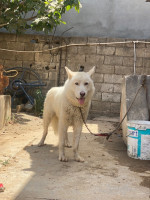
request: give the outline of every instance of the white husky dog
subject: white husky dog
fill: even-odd
[[[73,126],[73,149],[75,160],[79,162],[83,162],[85,160],[79,156],[78,152],[79,144],[80,137],[82,129],[83,121],[79,108],[80,107],[82,111],[82,115],[86,121],[91,101],[91,99],[94,93],[95,89],[91,76],[95,71],[95,66],[88,72],[74,72],[66,67],[65,68],[68,75],[68,78],[65,83],[63,87],[54,87],[49,90],[46,97],[44,104],[43,120],[44,124],[44,130],[42,138],[39,144],[39,147],[43,145],[48,132],[48,127],[51,122],[54,132],[59,134],[59,161],[67,161],[64,148],[66,146],[70,147],[68,139],[67,130],[69,126]]]

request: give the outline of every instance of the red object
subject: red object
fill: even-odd
[[[2,183],[0,183],[0,192],[4,192],[5,189]]]

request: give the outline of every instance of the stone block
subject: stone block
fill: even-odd
[[[78,54],[82,54],[80,55],[85,54],[90,54],[88,55],[92,54],[96,54],[96,46],[79,46],[78,49]]]
[[[104,74],[104,82],[107,83],[122,83],[122,80],[123,76],[122,75],[108,74]]]
[[[115,71],[115,67],[114,66],[101,64],[97,64],[96,71],[96,73],[109,74],[114,74]]]
[[[122,75],[128,75],[133,74],[134,70],[133,67],[117,66],[115,66],[115,74]]]
[[[11,120],[11,96],[7,95],[0,95],[0,129],[2,129],[7,122]]]
[[[24,50],[27,51],[34,51],[35,47],[35,44],[29,43],[24,43]]]
[[[101,64],[103,64],[104,60],[104,56],[96,55],[86,55],[85,59],[86,63],[94,65]]]
[[[97,54],[106,55],[114,55],[115,53],[115,47],[111,47],[103,46],[99,45],[101,46],[97,46]]]
[[[134,54],[133,48],[129,48],[125,47],[123,48],[116,48],[116,52],[115,55],[120,56],[127,56],[131,57],[132,56],[133,58]]]
[[[105,56],[104,64],[109,65],[122,65],[123,61],[123,57],[117,56]]]
[[[106,102],[104,101],[109,102],[120,102],[120,97],[122,96],[118,93],[102,93],[102,101]]]
[[[114,92],[119,93],[121,93],[121,84],[116,84],[112,85],[114,86]]]
[[[5,49],[7,49],[8,48],[7,43],[7,42],[3,40],[1,41],[0,42],[0,48]]]
[[[103,111],[108,112],[110,112],[111,105],[110,102],[106,102],[96,101],[92,101],[92,104],[91,109],[93,110],[97,110],[98,113],[99,111],[99,113]]]
[[[99,92],[97,93],[101,92],[101,89],[102,83],[94,83],[95,87],[95,93],[96,93]]]
[[[7,48],[11,50],[25,51],[23,50],[25,50],[24,47],[25,46],[23,42],[7,42]]]
[[[16,52],[0,51],[0,58],[3,58],[5,61],[5,59],[10,60],[16,60]]]
[[[80,62],[84,62],[85,64],[85,55],[81,55],[77,54],[73,55],[74,54],[68,54],[67,59],[68,62],[75,62],[79,63]]]
[[[43,60],[43,53],[35,53],[35,62],[42,62]]]
[[[103,82],[103,74],[94,73],[96,74],[93,75],[93,79],[95,83],[99,83]]]
[[[26,52],[27,53],[16,53],[16,60],[27,61],[34,61],[35,60],[35,56],[34,53],[30,53]]]
[[[126,66],[131,66],[129,67],[134,66],[134,58],[132,57],[133,58],[129,57],[123,57],[123,65]],[[141,67],[143,65],[143,61],[142,58],[136,58],[136,65],[137,67]]]
[[[78,52],[78,47],[76,46],[71,46],[69,47],[66,48],[68,49],[64,48],[63,47],[63,51],[67,51],[67,53],[72,54],[77,54]]]
[[[32,41],[30,40],[36,39],[36,36],[34,35],[24,34],[20,35],[22,34],[18,35],[17,34],[16,41],[19,42],[24,42],[29,43]]]
[[[119,114],[120,112],[120,103],[111,103],[111,112],[114,113]]]
[[[44,54],[43,52],[43,56],[41,57],[43,57],[43,61],[46,62],[51,62],[52,56],[49,54]]]
[[[150,58],[143,58],[143,67],[149,68],[150,66]],[[141,66],[142,66],[142,65],[141,64]]]
[[[5,60],[4,63],[4,67],[10,68],[15,67],[22,67],[23,65],[22,61],[9,60]]]
[[[101,85],[101,92],[102,92],[112,93],[113,91],[113,87],[114,89],[113,84],[103,83]]]
[[[0,33],[0,41],[16,41],[16,34],[4,33]]]
[[[35,43],[34,46],[34,51],[42,51],[43,49],[43,44],[41,43]]]
[[[150,47],[146,48],[142,48],[136,49],[136,53],[137,57],[141,57],[148,58],[150,57]]]
[[[99,101],[101,101],[102,93],[100,92],[95,92],[94,96],[93,96],[92,100]]]

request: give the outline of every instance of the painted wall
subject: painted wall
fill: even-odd
[[[67,25],[62,25],[58,27],[56,32],[59,36],[66,30],[74,26],[74,28],[65,33],[64,36],[87,36],[102,37],[127,38],[146,39],[150,39],[150,3],[146,3],[145,0],[81,0],[82,6],[82,10],[81,8],[79,15],[74,9],[64,15],[64,19],[67,23]]]

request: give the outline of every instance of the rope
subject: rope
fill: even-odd
[[[3,70],[3,72],[7,73],[16,72],[16,74],[11,76],[6,76],[10,78],[15,77],[18,75],[18,71],[16,70],[9,70],[7,71]]]
[[[92,135],[97,136],[106,136],[107,141],[108,140],[110,136],[116,132],[120,127],[122,123],[131,109],[132,106],[135,101],[138,94],[142,87],[144,87],[146,79],[147,78],[144,78],[142,83],[140,87],[138,89],[133,100],[132,101],[126,113],[116,128],[116,129],[111,132],[105,133],[100,133],[96,134],[92,133],[90,129],[88,127],[84,119],[82,111],[80,107],[79,108],[83,122],[87,129]]]

